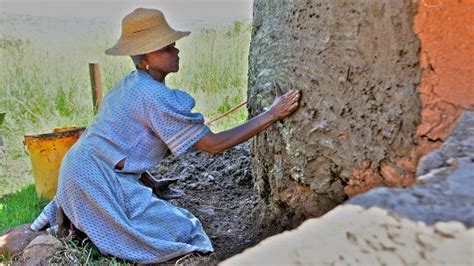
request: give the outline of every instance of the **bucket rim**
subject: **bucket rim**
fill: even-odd
[[[31,139],[40,139],[44,140],[45,139],[55,139],[65,137],[75,136],[82,133],[85,129],[84,127],[71,127],[73,128],[63,131],[51,132],[47,133],[37,134],[30,134],[24,135],[24,140]],[[56,128],[55,131],[57,130]]]

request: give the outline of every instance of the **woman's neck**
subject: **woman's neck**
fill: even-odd
[[[151,69],[150,68],[147,72],[156,80],[162,82],[164,82],[166,76],[167,75],[159,71],[155,71]]]
[[[166,74],[163,73],[159,71],[154,71],[151,69],[148,70],[144,69],[139,69],[147,73],[154,79],[164,84],[165,84],[165,82]]]

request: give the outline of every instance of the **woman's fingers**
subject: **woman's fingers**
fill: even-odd
[[[300,94],[298,90],[290,90],[281,97],[283,101],[284,100],[291,100],[289,101],[296,99],[298,99],[300,96]]]
[[[292,98],[295,99],[299,99],[300,98],[300,94],[298,90],[294,90],[296,91],[292,94]]]
[[[285,105],[286,113],[285,115],[288,115],[298,108],[299,104],[300,94],[298,90],[296,90],[292,92],[288,95],[289,97],[285,99],[284,104]]]
[[[299,91],[297,90],[293,90],[295,89],[291,90],[286,93],[282,96],[285,99],[292,99],[296,97],[300,97],[297,95],[299,95]]]
[[[271,109],[278,119],[281,119],[288,116],[292,113],[297,109],[299,105],[299,101],[301,97],[301,91],[296,89],[292,89],[283,94],[282,95],[281,90],[279,84],[275,80],[274,85],[274,90],[276,97]]]
[[[294,104],[290,107],[290,111],[291,109],[292,111],[296,109],[299,105],[299,104],[300,103],[297,102],[293,103]]]
[[[281,88],[280,87],[277,81],[274,81],[274,92],[276,96],[276,97],[280,97],[282,94]]]
[[[293,90],[289,92],[287,96],[290,101],[295,101],[299,100],[300,96],[301,96],[299,91],[297,90]]]
[[[276,97],[280,97],[280,96],[284,98],[289,97],[290,97],[301,94],[300,93],[300,90],[294,89],[294,88],[290,90],[285,93],[282,92],[281,87],[280,87],[278,82],[276,81],[274,81],[274,87],[273,87]]]

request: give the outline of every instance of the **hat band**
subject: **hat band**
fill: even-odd
[[[145,36],[157,38],[163,36],[167,36],[174,33],[174,31],[170,29],[161,29],[154,27],[153,28],[149,28],[138,31],[133,32],[123,33],[123,37],[128,38],[141,38]]]

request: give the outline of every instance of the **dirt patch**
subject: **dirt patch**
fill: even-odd
[[[275,227],[271,229],[261,227],[256,225],[260,210],[256,194],[254,193],[250,162],[250,146],[247,142],[218,155],[211,155],[198,151],[193,151],[179,157],[167,157],[153,173],[157,178],[181,178],[178,182],[170,187],[183,190],[185,194],[182,198],[170,200],[175,205],[187,209],[200,219],[206,232],[211,239],[215,250],[215,262],[220,261],[238,253],[254,245],[264,238],[281,230]]]

